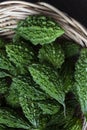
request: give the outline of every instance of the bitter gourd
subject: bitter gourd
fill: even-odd
[[[4,94],[8,92],[9,86],[8,80],[7,80],[4,78],[0,78],[0,94]]]
[[[65,130],[82,130],[82,124],[80,120],[79,119],[75,119],[74,117],[74,119],[67,121],[64,127]]]
[[[17,75],[19,72],[20,71],[16,68],[15,67],[12,63],[8,58],[7,54],[5,50],[0,50],[0,69],[2,69],[5,73],[3,74],[7,73],[7,76],[8,74],[11,78],[12,75]]]
[[[55,126],[58,126],[56,127],[60,129],[58,130],[82,130],[82,119],[81,119],[79,115],[78,117],[75,113],[75,110],[76,108],[69,106],[67,106],[66,112],[66,116],[65,118],[62,110],[61,108],[57,114],[52,116],[50,121],[49,121],[47,125],[49,127],[46,127],[51,129],[52,125],[53,127],[53,129],[51,130],[55,129]]]
[[[86,117],[87,119],[87,48],[83,48],[81,51],[79,58],[76,64],[75,71],[75,81],[76,81],[74,85],[75,86],[76,94],[75,92],[77,99],[78,99],[81,106],[81,108],[83,113]]]
[[[39,107],[42,111],[44,115],[45,114],[51,115],[56,114],[59,110],[60,109],[60,105],[58,103],[52,102],[45,100],[47,101],[41,101],[43,102],[39,101],[38,104]]]
[[[23,113],[24,113],[26,118],[28,119],[31,124],[32,124],[33,128],[38,128],[43,126],[41,122],[42,122],[40,118],[41,110],[39,107],[37,102],[45,100],[48,98],[42,91],[41,92],[39,88],[38,90],[38,86],[32,79],[32,78],[27,76],[27,78],[26,78],[22,76],[17,76],[19,77],[13,78],[13,82],[17,89],[19,93],[19,98],[20,106],[22,107]]]
[[[74,74],[75,64],[73,59],[71,58],[67,59],[66,59],[64,63],[62,65],[60,69],[59,75],[61,76],[61,79],[63,83],[63,88],[65,92],[66,93],[67,93],[73,89],[74,81],[75,83]]]
[[[0,68],[6,70],[10,71],[12,67],[12,65],[9,61],[6,54],[5,50],[0,50]]]
[[[18,95],[15,93],[15,95],[14,94],[14,93],[11,93],[12,94],[8,96],[10,97],[6,97],[8,102],[9,103],[14,106],[14,107],[19,105],[19,102],[21,106],[25,115],[34,126],[36,127],[35,121],[38,121],[34,118],[37,118],[32,116],[34,116],[33,113],[34,112],[33,108],[31,109],[32,104],[31,103],[32,100],[37,101],[46,99],[46,95],[42,92],[41,92],[33,87],[36,87],[37,89],[38,85],[32,80],[33,79],[29,77],[25,78],[24,76],[19,76],[15,78],[13,78],[12,86],[11,90],[12,88],[12,91],[10,92],[12,92],[14,87],[16,90],[17,93],[18,91]],[[16,102],[11,98],[15,98],[14,97],[15,96],[16,100]],[[28,111],[31,110],[32,112],[32,113]],[[14,95],[14,96],[11,96],[13,95]]]
[[[6,126],[14,128],[18,128],[29,129],[30,128],[29,124],[25,121],[19,116],[18,117],[17,113],[15,113],[12,109],[4,108],[0,108],[0,124],[6,125]]]
[[[53,70],[54,69],[45,65],[35,64],[34,64],[30,66],[29,69],[30,72],[34,80],[38,85],[39,83],[40,88],[45,91],[48,95],[54,99],[56,99],[60,104],[64,105],[65,95],[64,90],[63,92],[63,87],[62,82],[57,72]]]
[[[16,30],[17,34],[19,34],[19,35],[27,40],[31,41],[34,45],[41,44],[41,45],[50,43],[54,41],[55,41],[56,38],[59,37],[64,34],[64,30],[52,19],[48,17],[39,15],[31,15],[33,16],[29,16],[24,20],[19,22],[19,23]]]
[[[0,78],[10,77],[12,76],[8,73],[1,69],[0,70]]]
[[[49,127],[58,125],[60,128],[62,125],[62,129],[65,124],[66,126],[66,122],[67,123],[71,120],[73,119],[74,111],[75,110],[71,108],[67,108],[66,111],[66,117],[64,117],[64,114],[62,109],[60,108],[59,112],[51,117],[50,121],[48,122],[47,126],[49,126]],[[60,120],[59,121],[59,119],[60,119]],[[54,126],[54,128],[55,128],[55,127]]]
[[[39,130],[43,130],[44,127],[45,129],[47,118],[45,117],[44,119],[44,115],[43,117],[42,112],[38,105],[38,104],[35,100],[31,100],[27,97],[29,96],[23,95],[23,93],[20,93],[20,97],[19,98],[20,104],[25,115],[25,116],[29,121],[32,125],[32,129]]]
[[[32,124],[33,128],[38,128],[39,126],[40,110],[38,106],[36,105],[38,104],[33,103],[33,101],[28,99],[25,94],[23,97],[20,95],[19,100],[20,100],[20,104],[24,113],[26,118],[28,119],[31,124]]]
[[[81,47],[81,46],[73,42],[63,42],[65,43],[61,44],[63,50],[66,58],[75,56],[79,55]]]
[[[15,65],[21,72],[22,73],[27,72],[25,71],[28,65],[32,62],[34,56],[34,52],[33,54],[32,49],[23,45],[9,44],[7,45],[6,46],[6,51],[10,61],[14,63]]]
[[[19,94],[20,92],[21,96],[25,96],[30,100],[38,101],[40,100],[44,100],[49,97],[47,96],[49,95],[43,94],[45,93],[39,90],[39,86],[34,82],[30,76],[27,76],[26,78],[23,76],[18,76],[17,78],[13,78],[13,83],[15,87],[16,88],[17,88]]]
[[[19,100],[19,94],[17,89],[17,85],[15,86],[14,82],[12,82],[10,88],[9,86],[9,90],[5,97],[7,104],[8,104],[14,108],[20,107]]]
[[[43,45],[41,49],[39,51],[39,55],[38,56],[41,62],[45,61],[48,62],[54,66],[54,67],[59,68],[60,68],[62,64],[64,61],[64,53],[60,45],[55,42],[56,43],[52,43],[48,45]]]

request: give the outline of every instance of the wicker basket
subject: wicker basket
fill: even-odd
[[[70,17],[66,14],[62,12],[54,7],[46,3],[41,2],[34,4],[26,2],[20,1],[7,1],[5,2],[0,3],[0,36],[4,36],[10,38],[14,35],[13,28],[15,28],[17,24],[18,21],[27,17],[28,15],[39,14],[41,13],[42,14],[50,16],[57,22],[59,23],[61,27],[65,30],[65,35],[63,36],[73,40],[77,43],[84,47],[87,47],[87,29],[84,27],[78,22],[74,19]]]
[[[5,2],[1,2],[0,5],[0,36],[4,36],[6,38],[12,38],[14,34],[14,33],[13,29],[16,28],[17,24],[18,21],[24,19],[29,15],[38,14],[42,14],[47,16],[51,16],[54,20],[60,24],[60,25],[65,31],[64,37],[65,37],[74,41],[79,44],[83,47],[87,47],[87,29],[74,19],[69,16],[63,12],[62,12],[51,5],[48,4],[43,2],[39,2],[34,4],[28,2],[20,1],[7,1]],[[87,130],[87,124],[85,120],[84,121],[82,130]]]

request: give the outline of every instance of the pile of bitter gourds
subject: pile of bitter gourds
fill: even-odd
[[[32,15],[34,16],[29,16],[24,20],[20,21],[15,29],[15,33],[14,37],[10,41],[1,37],[0,42],[0,130],[58,130],[82,130],[83,124],[87,117],[87,48],[83,48],[72,41],[66,39],[61,35],[64,35],[64,31],[52,18],[40,15]]]

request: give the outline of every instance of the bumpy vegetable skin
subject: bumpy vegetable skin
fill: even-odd
[[[42,47],[39,51],[39,55],[38,56],[41,62],[45,62],[44,61],[48,62],[48,63],[53,65],[54,67],[59,68],[60,68],[64,61],[64,56],[65,58],[64,53],[61,47],[58,43],[54,42],[56,43],[50,43],[52,44],[42,46]]]
[[[73,42],[65,42],[62,44],[62,48],[65,54],[65,56],[66,58],[75,56],[79,55],[81,47],[81,46]]]
[[[79,101],[79,102],[81,106],[82,111],[86,117],[87,119],[87,49],[85,48],[84,47],[81,51],[79,58],[76,64],[75,71],[75,82],[76,80],[74,87],[75,85],[76,91],[76,96]]]
[[[57,103],[55,103],[52,101],[53,102],[47,101],[46,100],[44,101],[41,102],[41,100],[38,104],[39,108],[43,111],[43,114],[53,115],[57,113],[59,111],[60,107],[61,106]]]
[[[59,37],[64,34],[64,30],[57,24],[59,23],[53,22],[55,21],[50,18],[45,16],[37,15],[38,16],[33,15],[31,16],[30,16],[24,20],[19,23],[17,29],[17,34],[18,34],[25,39],[31,41],[34,45],[41,44],[41,45],[48,44],[54,41],[55,41],[56,38]]]
[[[8,92],[9,88],[9,79],[1,78],[0,79],[0,94],[6,94]]]
[[[20,128],[29,129],[30,127],[28,123],[26,122],[20,117],[12,110],[9,109],[9,110],[5,108],[0,108],[0,123],[9,127],[16,128]]]
[[[31,64],[31,63],[33,60],[34,54],[31,47],[30,48],[23,45],[19,45],[18,43],[18,45],[14,44],[10,44],[6,45],[6,51],[10,61],[14,63],[15,65],[21,72],[22,73],[26,72],[26,69],[29,64]]]
[[[9,61],[6,53],[5,50],[0,50],[0,68],[3,69],[10,71],[11,71],[11,67],[12,69],[13,67],[10,61]]]
[[[16,88],[17,88],[19,96],[19,100],[20,106],[21,106],[23,111],[25,115],[25,116],[33,126],[35,128],[36,128],[40,127],[39,120],[40,112],[40,108],[38,106],[37,101],[38,103],[40,99],[41,102],[41,100],[45,100],[47,97],[44,93],[39,90],[38,89],[38,85],[33,81],[31,77],[27,76],[27,78],[26,78],[23,76],[18,76],[17,78],[13,78],[13,83]]]
[[[69,93],[67,92],[72,91],[74,85],[75,79],[74,78],[74,74],[75,64],[73,58],[68,58],[68,60],[67,58],[63,64],[62,64],[59,74],[63,83],[63,88],[65,92],[65,93]]]
[[[15,86],[14,82],[12,82],[8,92],[5,97],[7,102],[7,104],[8,104],[14,108],[20,107],[19,100],[19,94],[17,89],[17,85]]]
[[[59,73],[55,73],[57,72],[53,70],[53,68],[45,66],[46,65],[34,64],[30,66],[29,69],[30,72],[35,82],[39,85],[42,90],[43,90],[50,96],[54,99],[56,99],[60,104],[64,105],[65,95],[65,93],[63,91],[62,81],[61,80],[58,74]]]
[[[24,95],[30,100],[38,101],[41,100],[45,100],[45,99],[49,97],[37,88],[39,88],[39,87],[32,79],[30,76],[27,76],[26,78],[23,76],[18,76],[17,78],[13,78],[13,83],[15,88],[17,88],[18,93],[22,95],[20,96],[24,96]]]

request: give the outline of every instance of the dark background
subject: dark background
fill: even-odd
[[[86,27],[87,27],[87,0],[24,0],[26,1],[35,3],[36,2],[41,1],[49,3],[59,9],[69,14],[69,15],[77,20]],[[1,1],[3,0],[0,0]]]

